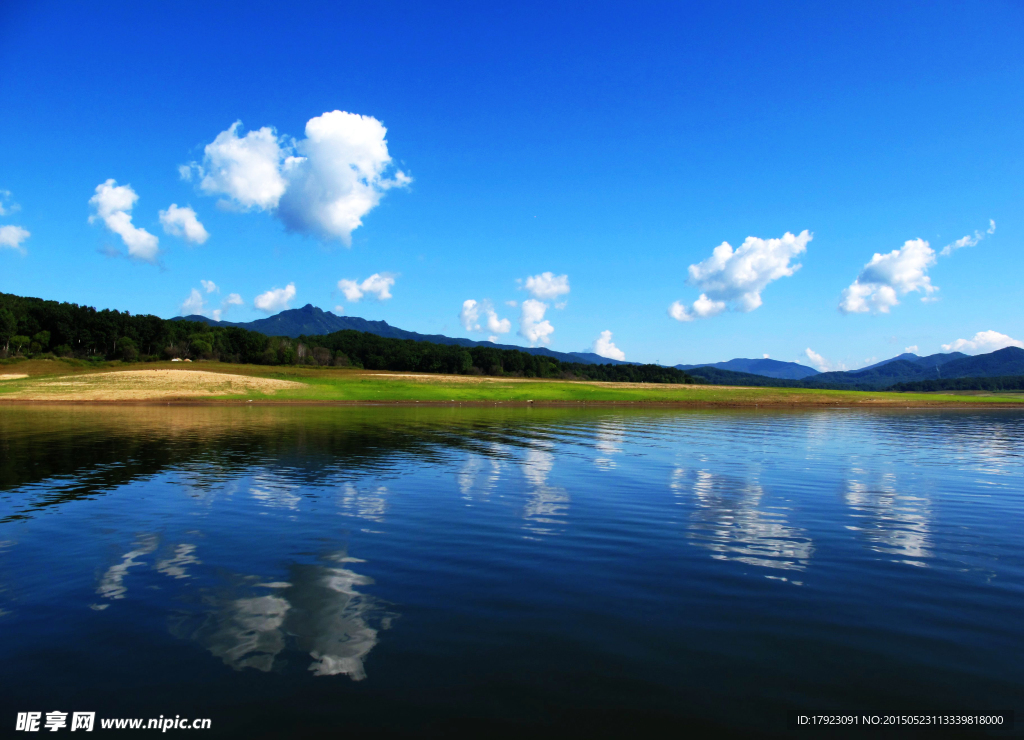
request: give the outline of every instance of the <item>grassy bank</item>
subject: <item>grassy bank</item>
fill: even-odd
[[[0,364],[0,402],[153,401],[245,402],[402,403],[611,403],[704,406],[918,406],[979,407],[1004,406],[1024,408],[1024,397],[945,395],[929,393],[895,393],[759,387],[755,388],[711,386],[560,381],[478,376],[450,376],[294,366],[280,367],[218,363],[77,364],[54,359]]]

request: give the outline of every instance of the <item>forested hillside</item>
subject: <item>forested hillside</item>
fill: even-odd
[[[1024,374],[1014,376],[950,378],[899,383],[891,387],[892,391],[915,392],[924,392],[966,390],[1008,391],[1024,391]]]
[[[185,359],[272,365],[331,365],[383,370],[457,374],[484,374],[529,377],[665,383],[702,383],[681,370],[654,365],[603,365],[569,362],[516,350],[461,346],[383,337],[351,330],[299,338],[275,337],[235,327],[210,326],[204,323],[163,319],[150,315],[139,315],[0,293],[0,356],[61,357],[95,361],[121,360],[127,362]]]

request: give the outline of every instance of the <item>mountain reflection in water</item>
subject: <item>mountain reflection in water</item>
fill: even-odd
[[[924,411],[737,411],[644,409],[301,407],[0,407],[0,676],[9,710],[95,710],[105,716],[211,716],[221,735],[247,738],[346,733],[356,736],[662,736],[686,728],[696,736],[776,736],[788,710],[938,713],[1016,709],[1024,692],[1024,530],[1024,412]]]

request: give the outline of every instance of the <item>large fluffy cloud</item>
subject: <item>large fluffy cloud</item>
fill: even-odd
[[[293,299],[296,294],[294,283],[290,283],[284,288],[275,288],[257,296],[254,301],[254,306],[259,310],[268,313],[274,313],[288,308],[289,302]]]
[[[26,250],[21,244],[30,237],[30,232],[22,227],[14,225],[5,225],[0,227],[0,248],[9,248],[24,254]]]
[[[1011,346],[1024,348],[1024,342],[1014,339],[1007,335],[991,330],[977,332],[973,338],[969,340],[961,338],[949,344],[943,344],[942,349],[946,352],[988,353]]]
[[[769,283],[782,277],[792,276],[802,265],[793,263],[794,259],[805,251],[813,235],[805,229],[798,236],[788,232],[778,239],[762,239],[750,236],[736,250],[725,241],[713,250],[712,256],[702,262],[690,265],[688,282],[702,290],[700,297],[689,307],[676,300],[669,308],[670,315],[681,322],[714,316],[730,307],[737,311],[748,312],[758,308],[762,303],[761,293]]]
[[[95,194],[89,202],[96,212],[89,218],[90,224],[100,218],[110,231],[120,236],[128,249],[129,257],[151,262],[155,261],[158,251],[158,238],[144,229],[136,227],[132,224],[131,210],[139,197],[129,185],[117,186],[115,179],[109,179],[96,187]]]
[[[355,280],[343,279],[338,281],[338,289],[342,291],[349,302],[357,302],[364,297],[372,297],[379,301],[387,300],[393,297],[389,290],[395,283],[395,277],[388,273],[375,273],[361,282]]]
[[[898,297],[911,292],[923,292],[927,298],[939,289],[931,283],[926,271],[936,262],[936,254],[924,239],[907,240],[903,247],[884,255],[877,252],[851,285],[842,292],[839,309],[844,313],[888,313],[892,307],[899,304]]]
[[[308,120],[304,139],[289,141],[268,126],[239,137],[240,122],[236,122],[205,148],[203,164],[182,169],[183,177],[195,170],[201,174],[200,188],[206,193],[222,195],[241,208],[274,211],[289,230],[314,236],[324,241],[337,240],[350,245],[352,232],[362,224],[363,217],[378,204],[387,190],[408,185],[412,179],[400,170],[391,177],[385,176],[392,161],[388,151],[385,127],[373,117],[336,110]]]
[[[592,348],[594,353],[606,358],[625,361],[625,354],[612,341],[612,333],[609,329],[601,332],[599,336],[593,343]]]
[[[205,147],[203,165],[198,168],[201,175],[200,187],[205,193],[223,195],[242,208],[258,208],[264,210],[275,209],[286,188],[282,167],[286,155],[278,140],[276,132],[270,126],[249,132],[243,137],[237,136],[242,122],[237,121]]]
[[[567,274],[557,276],[549,271],[535,276],[526,277],[525,288],[536,298],[542,300],[555,299],[562,295],[566,295],[571,291]]]
[[[202,244],[208,239],[209,235],[203,224],[199,221],[195,212],[191,207],[179,207],[173,202],[168,209],[159,211],[159,219],[164,229],[165,233],[184,238],[189,242],[195,244]]]
[[[943,256],[948,256],[960,249],[967,247],[973,247],[985,239],[986,235],[991,235],[995,233],[996,229],[996,224],[994,220],[990,219],[989,226],[983,234],[980,230],[976,230],[973,235],[967,235],[945,246],[940,253]]]
[[[543,318],[548,307],[546,303],[533,299],[528,299],[522,302],[519,334],[530,342],[531,346],[537,344],[549,344],[550,336],[555,330],[549,321]]]

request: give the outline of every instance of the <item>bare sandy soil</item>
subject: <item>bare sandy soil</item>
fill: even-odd
[[[121,401],[203,397],[254,392],[272,394],[281,389],[301,388],[303,384],[291,381],[194,370],[169,369],[165,370],[138,370],[111,372],[72,376],[60,376],[50,380],[33,383],[31,387],[5,394],[4,399],[61,401],[65,400],[86,401]]]
[[[27,374],[0,374],[0,381],[7,380],[14,380],[29,377]]]

